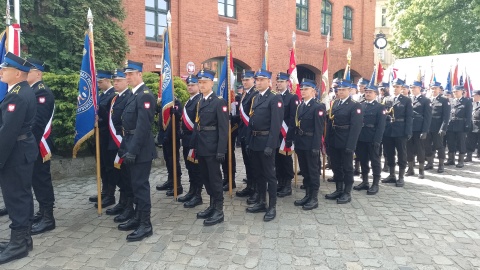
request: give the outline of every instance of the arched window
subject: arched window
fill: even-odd
[[[352,9],[349,7],[345,6],[344,8],[343,23],[343,38],[345,39],[352,40],[352,29],[353,13]]]
[[[308,31],[308,0],[296,0],[296,29],[304,31]]]
[[[331,34],[332,14],[332,6],[331,2],[327,0],[323,0],[322,2],[321,21],[321,33],[322,35],[326,35],[330,32]]]

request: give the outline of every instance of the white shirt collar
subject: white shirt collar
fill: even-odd
[[[138,89],[143,85],[144,85],[144,82],[142,82],[136,86],[132,89],[132,93],[135,94]]]
[[[213,91],[211,92],[206,96],[204,96],[204,100],[207,100],[209,96],[211,96],[213,93]]]
[[[193,98],[194,98],[198,95],[200,94],[198,93],[193,96],[189,98],[191,99],[188,100],[193,100]]]
[[[259,91],[259,93],[261,96],[265,96],[264,95],[268,89],[267,87],[267,89],[263,91]]]
[[[120,96],[128,90],[128,88],[126,88],[126,89],[119,93],[118,95]]]
[[[284,95],[288,90],[288,88],[286,89],[282,92],[281,91],[281,95]]]
[[[313,99],[311,98],[309,99],[305,101],[304,100],[305,105],[309,105],[307,104]]]
[[[253,88],[253,85],[252,87],[245,91],[247,95]]]

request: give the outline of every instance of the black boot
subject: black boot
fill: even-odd
[[[55,220],[53,214],[53,206],[49,207],[44,207],[44,214],[42,218],[38,223],[33,223],[31,231],[31,235],[35,235],[48,231],[55,229],[56,225],[55,224]]]
[[[126,200],[125,204],[124,209],[121,214],[120,214],[114,218],[114,222],[117,223],[122,223],[127,221],[134,217],[135,213],[135,211],[133,205],[133,197],[127,197]]]
[[[360,169],[360,161],[355,160],[354,169],[354,175],[357,176],[361,174]]]
[[[474,153],[470,152],[467,152],[467,156],[465,160],[463,161],[468,162],[472,162],[472,154]]]
[[[282,178],[281,178],[279,179],[278,180],[277,189],[277,193],[281,191],[285,186],[285,184],[286,180]]]
[[[217,200],[214,204],[214,209],[212,215],[203,221],[204,226],[211,226],[220,223],[224,222],[223,203],[223,201]]]
[[[257,203],[259,200],[259,195],[257,191],[255,189],[255,191],[247,200],[247,204],[249,205]]]
[[[229,183],[228,178],[225,182],[224,180],[223,191],[229,191]],[[233,174],[232,179],[232,190],[236,188],[235,176]]]
[[[10,240],[8,244],[5,248],[0,254],[0,265],[8,262],[26,257],[28,255],[29,249],[26,238],[28,234],[29,228],[25,229],[17,230],[11,230],[11,236]]]
[[[290,180],[285,180],[285,185],[283,189],[279,192],[277,194],[278,197],[284,197],[292,195],[292,179],[288,179]]]
[[[464,166],[464,162],[465,154],[459,154],[458,163],[456,166],[458,168],[463,168]]]
[[[369,184],[368,175],[366,175],[362,174],[362,183],[361,183],[358,185],[353,187],[353,189],[358,191],[363,190],[368,190],[369,188]]]
[[[386,161],[385,160],[384,165],[382,171],[383,172],[389,172],[389,167]]]
[[[396,183],[395,168],[394,166],[390,167],[389,168],[390,173],[388,177],[381,180],[382,183]]]
[[[197,213],[197,219],[206,219],[212,216],[214,212],[215,208],[215,204],[214,200],[210,197],[210,204],[208,208],[201,212]]]
[[[139,211],[136,209],[135,208],[135,213],[133,217],[129,219],[126,223],[119,224],[118,229],[121,231],[125,231],[136,230],[140,225],[140,211]]]
[[[404,185],[404,180],[405,168],[399,168],[399,176],[397,181],[396,182],[396,187],[403,187]]]
[[[188,191],[186,195],[183,196],[178,198],[178,202],[187,202],[191,200],[194,197],[195,193],[195,189],[196,191],[194,184],[190,183],[189,191]]]
[[[194,187],[194,190],[195,192],[193,197],[188,201],[184,203],[184,208],[194,208],[195,206],[203,204],[202,195],[201,196],[202,190],[202,186],[200,185]]]
[[[420,179],[424,179],[425,175],[424,177],[424,162],[419,162],[419,171],[418,178]]]
[[[126,239],[129,242],[140,241],[147,237],[153,235],[152,225],[150,219],[150,211],[142,211],[140,215],[140,223],[137,229],[128,235]]]
[[[295,200],[294,203],[295,206],[302,206],[309,202],[311,194],[310,188],[307,186],[305,190],[305,195],[302,199],[298,200]]]
[[[413,163],[415,162],[408,162],[408,169],[406,173],[406,176],[413,176],[415,174],[414,171],[414,165]]]
[[[109,215],[118,215],[122,213],[125,207],[126,201],[126,197],[124,193],[122,192],[120,192],[120,196],[118,204],[114,206],[115,207],[106,210],[106,214]]]
[[[433,156],[431,157],[427,157],[426,160],[427,158],[427,163],[425,167],[424,166],[424,170],[429,170],[433,169],[433,163],[434,159]]]
[[[258,196],[258,200],[253,206],[246,208],[246,212],[251,213],[253,213],[266,212],[267,208],[266,207],[266,193],[262,194],[259,194]]]
[[[317,208],[318,208],[318,190],[311,190],[310,193],[310,198],[308,202],[302,206],[302,209],[305,210],[311,210]]]
[[[343,182],[335,182],[336,186],[336,190],[332,193],[330,194],[326,194],[325,197],[326,199],[331,200],[335,200],[340,197],[343,193]]]
[[[173,178],[168,178],[167,181],[160,185],[158,185],[157,184],[156,189],[160,191],[173,189]]]
[[[183,194],[183,187],[181,183],[181,173],[179,176],[177,173],[177,196]],[[172,188],[168,190],[167,189],[166,196],[174,196],[173,183],[172,184]]]
[[[327,182],[335,182],[335,181],[334,177],[331,177],[327,179]]]
[[[443,173],[444,171],[444,159],[439,159],[439,163],[437,171],[439,173]]]
[[[449,152],[448,154],[448,158],[446,163],[445,164],[446,166],[455,165],[455,161],[454,160],[455,156],[455,152]]]
[[[4,207],[0,208],[0,216],[4,216],[8,214],[8,212],[6,208],[7,207]]]
[[[102,194],[102,199],[101,204],[102,202],[102,208],[104,208],[115,204],[115,198],[114,193],[115,195],[115,190],[116,186],[114,185],[112,185],[108,184],[110,185],[105,185],[104,188],[106,191],[104,197]],[[98,208],[98,203],[95,203],[95,208]]]
[[[268,209],[267,209],[263,219],[265,223],[273,220],[276,216],[276,198],[270,198],[269,201],[269,205]]]
[[[247,179],[247,186],[242,190],[236,192],[236,196],[239,197],[246,197],[251,196],[254,192],[253,185],[253,181],[251,179]]]
[[[379,190],[379,185],[380,177],[379,175],[377,176],[373,176],[373,181],[372,186],[368,189],[367,194],[368,195],[373,195],[377,194]]]
[[[345,188],[343,193],[342,194],[338,199],[337,197],[337,204],[345,204],[351,202],[351,193],[352,185],[350,182],[349,184],[345,184]]]
[[[39,211],[35,213],[34,217],[33,218],[33,223],[38,223],[42,218],[44,214],[44,210],[42,206],[39,206]]]

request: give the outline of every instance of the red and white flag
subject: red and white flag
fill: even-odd
[[[290,63],[289,67],[288,72],[290,76],[289,84],[292,91],[293,92],[297,95],[300,100],[302,99],[300,91],[300,87],[297,74],[297,70],[295,57],[295,53],[294,49],[291,49],[290,59]]]
[[[13,24],[9,26],[8,27],[8,51],[18,56],[20,56],[20,37],[21,29],[19,24]]]
[[[55,107],[54,105],[54,110],[53,108],[52,114],[45,128],[44,133],[39,144],[39,147],[40,153],[42,157],[43,162],[45,162],[51,159],[51,150],[48,145],[47,140],[50,135],[51,131],[53,117],[54,115]]]

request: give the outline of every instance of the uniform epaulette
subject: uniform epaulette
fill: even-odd
[[[350,100],[354,103],[359,103],[359,102],[353,99]]]
[[[275,95],[278,95],[279,93],[273,90],[271,90],[271,93]]]
[[[18,93],[21,87],[18,85],[10,91],[12,92],[11,93],[19,94]]]
[[[40,83],[38,88],[41,89],[45,89],[45,87],[43,83]]]

